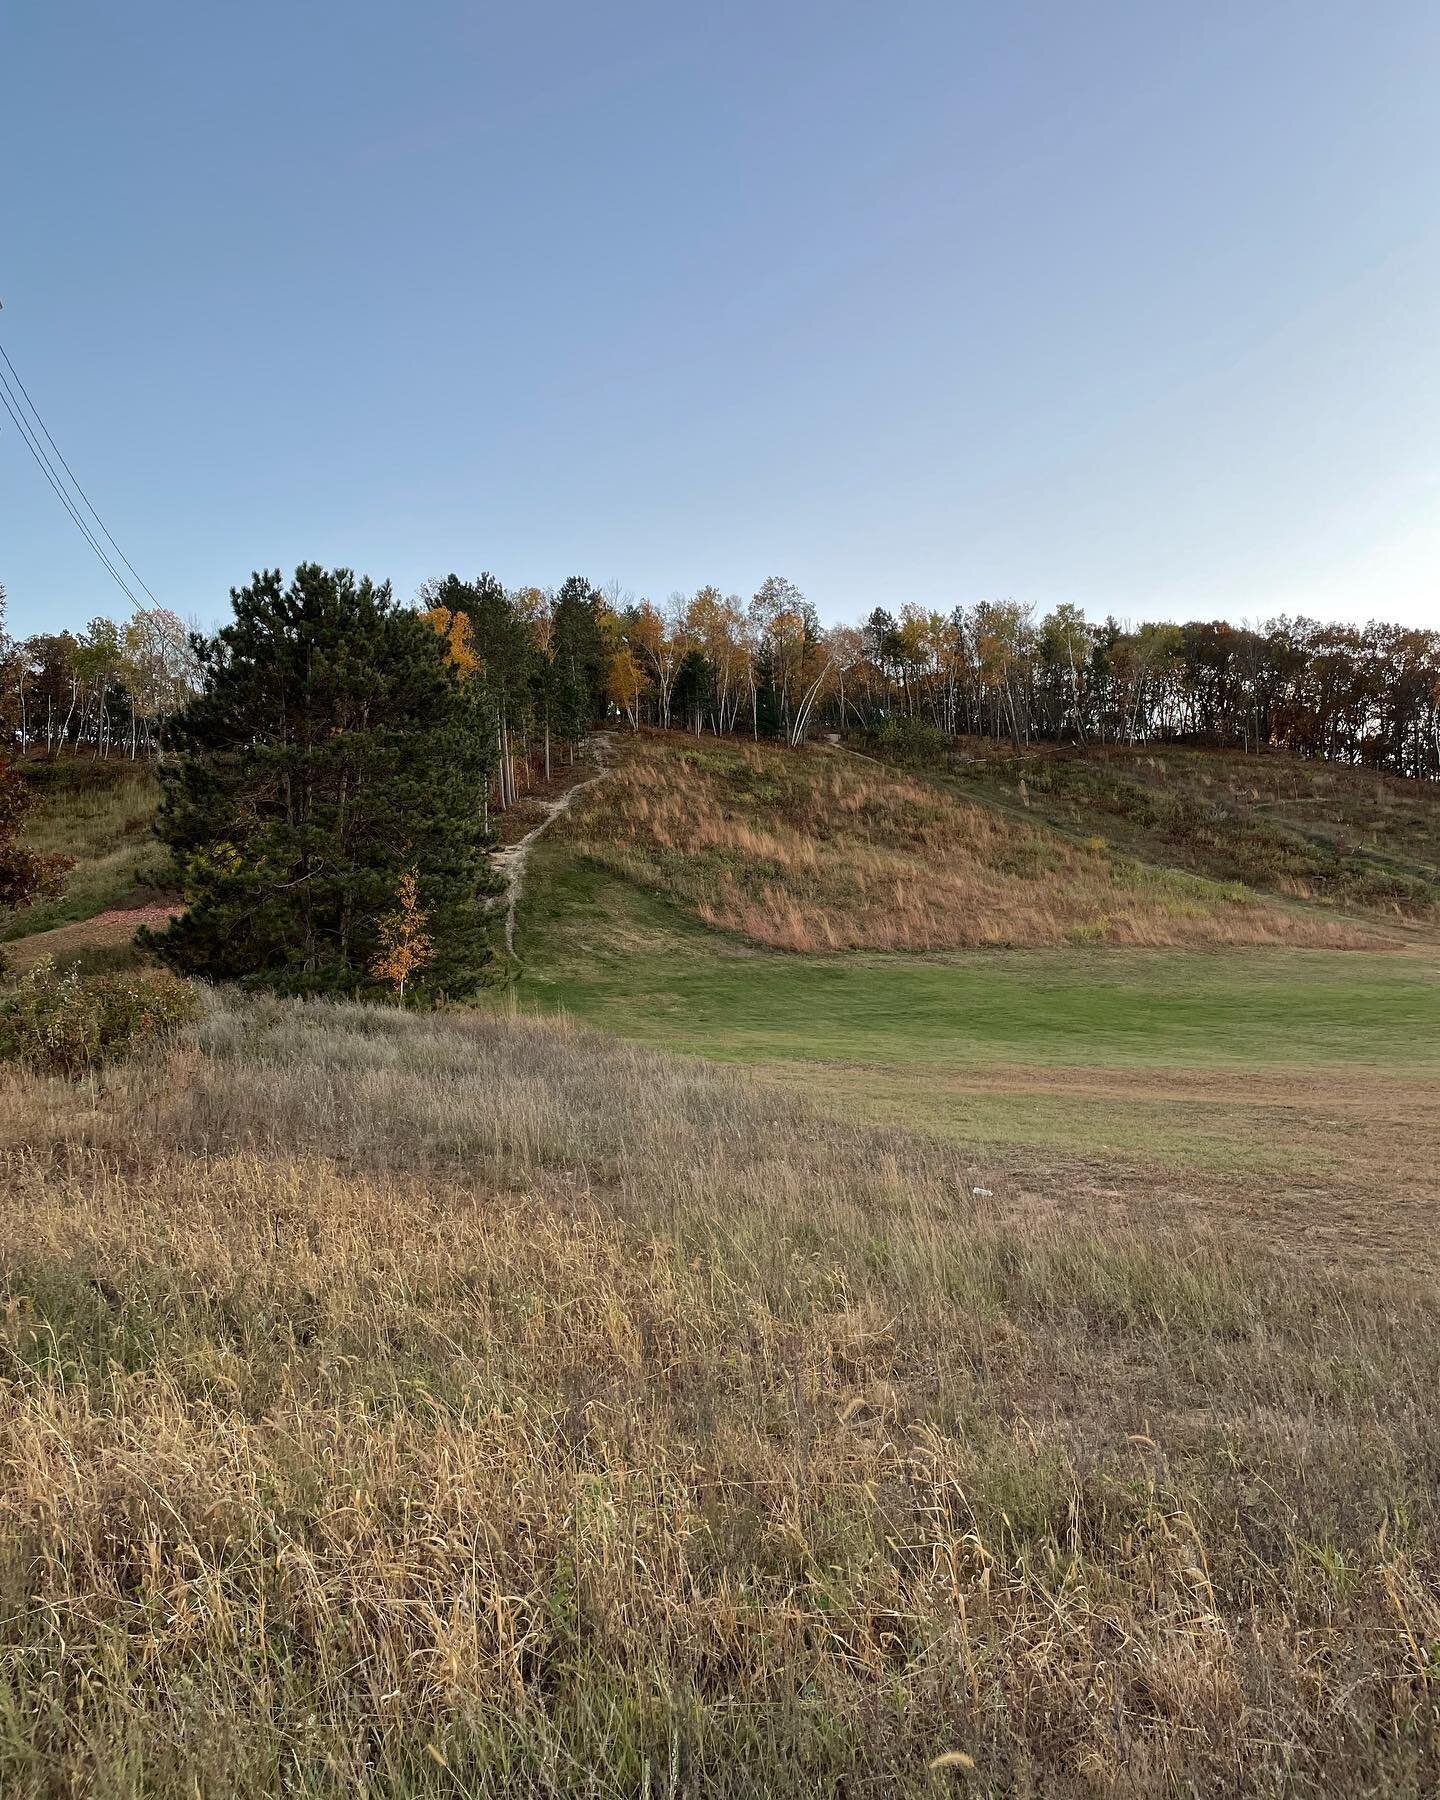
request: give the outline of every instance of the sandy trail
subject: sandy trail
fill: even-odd
[[[517,907],[524,890],[524,882],[530,851],[535,842],[581,793],[603,781],[610,772],[609,758],[611,742],[609,733],[595,733],[585,741],[599,765],[594,774],[575,784],[555,800],[546,803],[546,816],[521,839],[494,852],[493,867],[505,877],[505,945],[507,956],[518,962],[514,941]]]

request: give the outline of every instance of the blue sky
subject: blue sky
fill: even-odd
[[[392,578],[402,594],[447,569],[550,585],[577,571],[657,598],[710,581],[747,595],[772,571],[796,580],[830,620],[912,600],[938,607],[995,595],[1131,618],[1312,613],[1440,624],[1440,11],[1430,0],[1103,4],[440,4],[54,5],[16,0],[0,33],[0,338],[98,511],[160,600],[211,623],[252,568],[317,558]],[[16,630],[56,627],[127,606],[0,419],[0,568]]]

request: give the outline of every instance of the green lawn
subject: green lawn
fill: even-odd
[[[1292,1068],[1313,1063],[1433,1067],[1440,1062],[1440,960],[1434,954],[1291,951],[1265,947],[1208,952],[1107,949],[967,952],[940,956],[791,955],[757,950],[691,925],[661,902],[572,861],[563,843],[537,849],[520,936],[522,998],[545,1008],[561,1008],[625,1037],[718,1059],[977,1068],[988,1064],[1215,1069],[1262,1065]]]
[[[980,951],[939,956],[793,955],[757,949],[696,925],[662,900],[580,862],[563,839],[537,847],[518,933],[520,1003],[557,1011],[653,1047],[737,1063],[837,1114],[917,1128],[978,1146],[1262,1178],[1380,1180],[1387,1146],[1423,1140],[1426,1084],[1440,1067],[1440,960],[1434,953],[1289,951],[1263,947],[1209,952],[1119,949]]]

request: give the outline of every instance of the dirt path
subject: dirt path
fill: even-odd
[[[555,800],[546,803],[546,816],[518,841],[495,852],[492,860],[493,866],[505,879],[505,946],[507,955],[514,961],[519,961],[514,946],[517,907],[524,890],[524,878],[532,846],[560,814],[565,811],[579,794],[603,781],[610,772],[609,760],[611,741],[608,733],[596,733],[587,739],[587,746],[593,753],[599,766],[594,774],[575,784]]]

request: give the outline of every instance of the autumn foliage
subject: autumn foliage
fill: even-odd
[[[399,880],[397,909],[378,923],[380,950],[372,967],[373,974],[393,985],[398,1000],[403,1003],[407,984],[413,975],[433,962],[435,953],[432,941],[427,931],[427,915],[420,901],[418,870],[413,867],[403,873]]]
[[[482,664],[475,645],[470,615],[438,604],[426,610],[423,616],[444,643],[448,659],[462,678],[467,678],[480,671]]]

